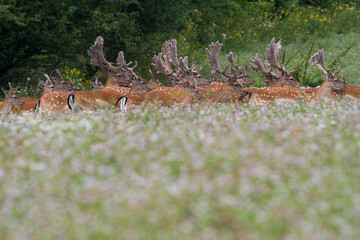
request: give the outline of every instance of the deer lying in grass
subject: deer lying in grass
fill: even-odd
[[[286,71],[286,67],[284,65],[280,65],[279,61],[281,48],[281,40],[277,43],[275,43],[275,39],[274,37],[268,46],[267,44],[266,53],[267,51],[266,57],[267,55],[267,61],[266,63],[260,55],[259,59],[258,54],[250,61],[256,65],[249,64],[253,71],[258,71],[263,73],[266,79],[265,83],[268,83],[269,87],[288,87],[301,88],[301,83],[292,76],[300,71],[300,63],[295,71]],[[273,71],[267,67],[269,66],[273,68],[277,71]]]
[[[19,98],[24,101],[24,104],[16,107],[11,110],[13,113],[28,112],[33,112],[39,100],[38,98]],[[42,97],[43,96],[54,91],[54,86],[49,77],[47,74],[44,74],[45,78],[46,76],[46,80],[45,82],[39,79],[40,83],[43,87]],[[11,89],[11,84],[10,87]]]
[[[177,51],[177,42],[174,38],[164,43],[160,53],[152,58],[154,62],[152,64],[157,71],[157,73],[161,73],[165,75],[170,81],[174,87],[184,87],[181,85],[185,82],[181,80],[183,76],[184,78],[184,74],[188,75],[190,74],[193,79],[195,79],[197,85],[200,86],[204,85],[209,84],[209,81],[200,74],[201,67],[200,67],[195,64],[193,64],[189,69],[188,64],[188,56],[178,58]],[[175,71],[173,68],[174,65]]]
[[[69,83],[66,82],[63,77],[59,69],[57,69],[55,70],[59,77],[58,78],[54,77],[51,79],[53,80],[55,84],[54,85],[54,91],[61,92],[70,92],[77,91],[80,89],[77,89],[74,83],[71,79],[70,77],[67,77],[69,81]]]
[[[270,103],[278,101],[300,101],[298,100],[310,101],[320,99],[328,95],[332,89],[339,90],[344,90],[346,86],[345,82],[335,76],[340,72],[331,73],[331,69],[326,69],[324,61],[323,50],[321,50],[312,56],[309,61],[320,70],[325,74],[325,79],[319,88],[314,89],[310,92],[305,89],[294,88],[290,87],[278,87],[252,88],[247,90],[252,92],[252,96],[250,102],[255,103]],[[256,62],[256,63],[260,69],[263,62]]]
[[[103,107],[115,106],[120,98],[125,95],[120,95],[116,93],[109,87],[105,87],[99,90],[87,91],[81,91],[74,93],[69,96],[69,100],[68,102],[70,109],[74,109],[78,108],[81,110],[92,110],[96,108]],[[141,92],[148,92],[151,90],[143,79],[138,79],[133,81],[129,90],[126,94],[133,94]]]
[[[90,47],[88,54],[91,58],[91,64],[103,68],[108,74],[107,82],[105,87],[101,89],[93,91],[80,91],[77,98],[79,102],[78,104],[84,108],[84,110],[94,109],[96,107],[102,106],[103,104],[108,105],[114,105],[119,98],[120,97],[126,95],[129,91],[130,79],[138,76],[133,71],[137,64],[137,61],[132,68],[128,67],[131,63],[127,64],[124,58],[123,52],[120,52],[117,59],[117,63],[119,66],[113,66],[112,63],[106,60],[103,53],[103,48],[104,40],[100,35],[96,40],[93,46]],[[68,92],[58,92],[56,91],[41,98],[37,106],[42,111],[56,112],[61,111],[70,111],[69,106],[76,106],[75,102],[75,95],[72,95]],[[99,90],[99,98],[96,97]],[[85,102],[88,98],[88,103]]]
[[[169,78],[173,85],[172,87],[161,86],[155,85],[149,85],[153,90],[149,95],[155,96],[159,96],[156,98],[168,99],[161,104],[166,105],[170,105],[174,103],[178,103],[182,101],[184,97],[188,96],[188,85],[190,81],[195,83],[190,85],[195,85],[208,83],[209,82],[198,73],[197,67],[194,63],[191,67],[188,67],[188,56],[177,58],[176,40],[166,41],[162,48],[162,52],[152,58],[154,62],[152,64],[157,71],[157,73],[163,74]],[[176,70],[173,70],[172,64],[175,66]]]
[[[235,65],[233,59],[233,52],[228,53],[227,60],[231,63],[226,66],[225,70],[221,70],[219,59],[219,53],[221,49],[222,45],[217,40],[216,44],[212,43],[206,51],[211,67],[215,70],[213,70],[212,74],[217,73],[224,82],[215,82],[202,88],[204,89],[198,88],[199,92],[202,93],[207,100],[214,103],[222,103],[227,101],[231,98],[233,93],[238,98],[243,98],[250,93],[244,90],[243,84],[255,84],[254,80],[247,76],[245,69],[240,65]],[[233,75],[229,75],[227,72],[230,66]]]
[[[10,94],[9,92],[2,88],[2,90],[6,97],[2,104],[0,106],[0,111],[2,114],[3,115],[7,114],[11,109],[13,105],[23,105],[25,102],[16,96],[16,95],[11,87],[10,88]],[[10,83],[9,84],[10,86]]]
[[[75,88],[73,83],[67,84],[63,79],[59,81],[58,79],[56,80],[58,84],[56,85],[53,84],[48,74],[44,74],[46,81],[39,80],[41,85],[43,86],[42,96],[44,96],[55,91],[65,91],[65,92],[77,88]],[[31,112],[35,110],[37,103],[38,105],[39,98],[28,98],[20,97],[20,99],[24,101],[24,104],[22,105],[17,106],[11,109],[11,112],[14,113],[27,112]],[[10,88],[12,89],[10,82],[9,84]],[[60,73],[58,69],[57,71],[59,73]],[[55,79],[57,78],[52,78]]]
[[[157,91],[155,90],[145,93],[144,92],[140,93],[130,90],[129,94],[119,99],[117,106],[123,112],[128,112],[137,107],[157,104],[163,106],[167,106],[169,107],[175,104],[183,104],[185,105],[192,104],[203,98],[199,93],[196,88],[196,83],[192,77],[188,76],[186,82],[181,86],[186,86],[187,93],[179,96],[175,96],[168,94],[163,91]]]

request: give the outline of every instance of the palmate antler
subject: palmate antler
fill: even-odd
[[[281,39],[277,42],[279,43],[275,43],[275,38],[273,38],[270,43],[271,44],[267,45],[266,51],[267,55],[267,60],[270,65],[280,71],[282,75],[286,75],[289,76],[294,74],[300,71],[300,64],[298,64],[298,66],[296,70],[292,71],[286,71],[286,69],[284,65],[280,65],[279,61],[281,49]]]
[[[227,55],[226,59],[231,63],[227,65],[224,70],[221,69],[219,59],[219,53],[221,49],[222,45],[218,41],[209,45],[209,50],[207,47],[205,50],[207,54],[209,62],[212,68],[214,69],[212,73],[218,73],[222,76],[223,76],[227,79],[232,81],[233,80],[244,78],[246,75],[245,69],[239,64],[240,65],[235,65],[233,59],[233,53],[231,52]],[[232,68],[229,69],[231,69],[232,75],[229,75],[228,72],[227,72],[231,64]]]
[[[163,74],[167,76],[171,76],[174,71],[173,70],[169,61],[169,59],[167,55],[163,55],[163,53],[159,53],[158,55],[154,55],[153,59],[154,63],[152,63],[152,65],[157,71],[157,73],[159,73]]]
[[[309,60],[313,66],[315,66],[321,71],[325,74],[328,75],[331,71],[333,69],[330,69],[326,68],[324,61],[324,57],[323,50],[322,48],[321,50],[312,56],[311,57]]]
[[[210,65],[213,69],[214,69],[212,73],[221,72],[222,72],[219,61],[219,53],[223,45],[219,43],[219,41],[214,42],[216,43],[212,43],[209,45],[210,51],[207,47],[205,50],[207,54]]]
[[[112,65],[111,63],[106,60],[103,53],[103,49],[104,39],[100,36],[98,36],[94,44],[88,51],[88,55],[90,56],[92,65],[107,69],[108,67]]]
[[[138,63],[137,64],[137,60],[136,59],[134,64],[133,67],[129,68],[131,67],[128,66],[132,64],[132,61],[131,61],[128,63],[127,64],[124,56],[124,52],[122,51],[120,51],[117,58],[117,63],[120,67],[125,68],[126,68],[130,71],[133,72],[135,68],[136,68]]]
[[[262,56],[258,57],[258,54],[256,54],[251,61],[254,65],[250,64],[252,63],[249,64],[251,69],[255,71],[257,71],[263,73],[267,79],[267,80],[272,81],[275,77],[275,79],[280,77],[275,73],[270,70],[267,66]]]

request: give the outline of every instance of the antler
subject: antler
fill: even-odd
[[[223,45],[218,42],[220,41],[216,41],[216,43],[211,43],[211,45],[209,45],[210,51],[207,47],[205,50],[207,54],[211,67],[215,69],[215,71],[219,71],[222,72],[219,61],[219,53],[221,49],[222,46]]]
[[[88,54],[91,58],[91,64],[102,68],[107,68],[112,64],[106,60],[103,54],[103,49],[104,39],[100,36],[98,36],[93,46],[89,48],[88,53]]]
[[[234,53],[230,52],[227,57],[226,59],[228,60],[235,69],[237,73],[241,74],[241,76],[244,76],[246,73],[244,68],[239,64],[240,65],[235,65],[233,59],[233,54]],[[232,68],[232,72],[235,74],[236,74],[234,70]]]
[[[331,71],[333,69],[327,69],[325,65],[324,60],[323,49],[320,50],[320,51],[315,54],[310,58],[309,62],[311,62],[313,66],[315,66],[321,71],[325,74],[328,75]]]
[[[255,57],[254,56],[252,60],[251,58],[251,62],[255,64],[256,65],[249,64],[251,69],[255,71],[258,71],[262,73],[268,78],[278,78],[279,76],[275,73],[273,72],[269,69],[268,68],[262,56],[258,57],[258,54],[256,54]]]
[[[132,64],[132,61],[131,61],[128,63],[126,63],[126,61],[124,57],[124,52],[122,51],[120,51],[117,58],[117,64],[124,68],[127,67],[128,70],[133,71],[134,71],[134,70],[137,66],[137,60],[135,60],[135,62],[132,68],[128,68],[130,67],[128,66]]]
[[[46,81],[50,81],[51,83],[51,80],[48,74],[44,74],[44,75],[46,79]],[[63,79],[62,78],[62,80],[63,80]]]
[[[283,70],[280,64],[279,65],[279,60],[281,48],[281,38],[275,45],[275,39],[274,37],[269,45],[268,44],[266,49],[267,55],[267,59],[270,65],[275,68],[279,70]]]
[[[10,82],[8,82],[8,84],[10,88],[10,93],[13,94],[14,94],[12,86]]]
[[[177,57],[177,43],[176,39],[171,39],[173,40],[166,41],[163,46],[162,49],[163,54],[168,56],[168,58],[169,62],[173,64],[174,66],[179,67],[179,61]]]
[[[56,71],[56,72],[59,76],[60,81],[58,82],[62,83],[66,83],[65,82],[59,69],[54,70]]]
[[[157,73],[161,73],[168,76],[172,74],[173,73],[173,69],[172,69],[167,55],[164,56],[164,59],[163,57],[163,53],[159,53],[158,55],[154,55],[153,59],[154,63],[152,63],[152,64],[157,71]]]

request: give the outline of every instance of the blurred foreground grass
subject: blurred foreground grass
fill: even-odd
[[[0,239],[341,239],[360,239],[360,187],[360,110],[357,102],[341,101],[341,102],[263,106],[246,106],[229,105],[164,108],[147,108],[128,115],[110,110],[100,110],[92,113],[54,114],[34,114],[2,117],[0,125]]]

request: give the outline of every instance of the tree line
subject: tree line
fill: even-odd
[[[105,55],[108,60],[115,61],[117,55],[120,50],[125,51],[126,59],[133,60],[137,59],[140,63],[139,71],[146,74],[154,54],[158,53],[162,44],[166,39],[173,38],[186,39],[186,44],[180,45],[188,52],[204,47],[210,42],[218,39],[239,45],[261,40],[262,36],[256,36],[256,32],[262,31],[257,27],[262,23],[276,18],[280,12],[298,6],[312,6],[327,7],[336,2],[331,0],[322,1],[318,0],[262,0],[258,1],[246,0],[155,0],[64,0],[60,1],[44,0],[35,1],[17,0],[0,0],[0,85],[4,86],[9,81],[16,83],[24,82],[29,76],[32,80],[43,73],[66,66],[77,66],[89,77],[99,69],[90,66],[87,51],[97,36],[101,35],[106,40]]]

